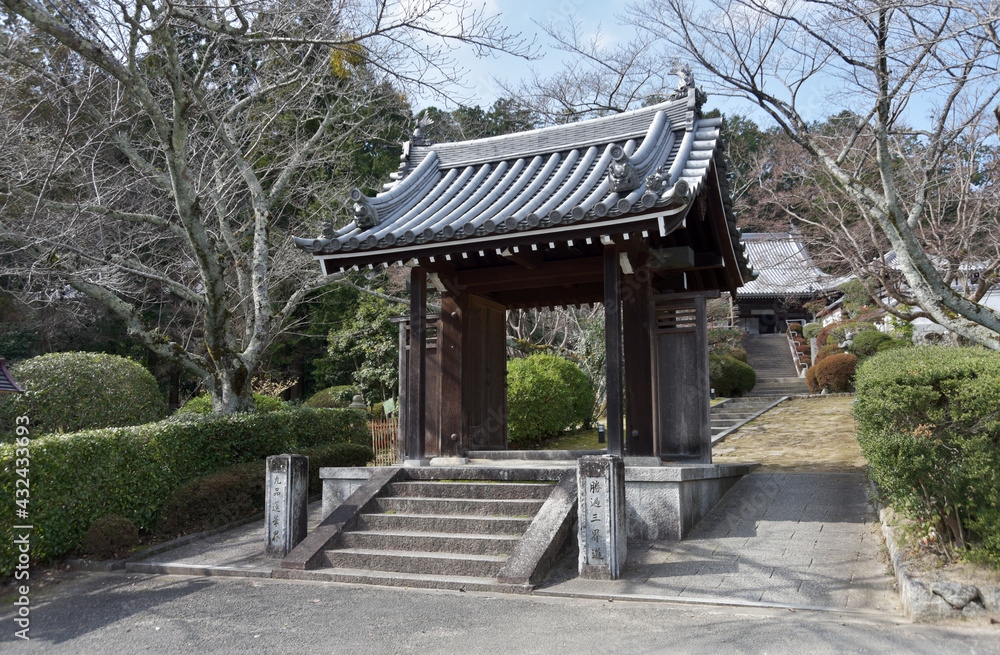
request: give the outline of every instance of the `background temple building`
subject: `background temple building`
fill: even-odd
[[[767,334],[784,332],[789,322],[804,322],[813,317],[805,307],[808,302],[840,295],[837,287],[849,279],[828,274],[819,269],[812,260],[802,240],[795,233],[777,232],[773,233],[743,233],[742,240],[747,258],[757,274],[756,278],[746,283],[736,294],[735,298],[739,308],[736,324],[750,334]]]

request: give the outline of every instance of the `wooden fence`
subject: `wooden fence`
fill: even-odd
[[[372,439],[372,448],[375,453],[374,466],[390,466],[398,463],[399,456],[398,433],[399,435],[398,419],[382,419],[384,420],[369,421],[369,429]]]

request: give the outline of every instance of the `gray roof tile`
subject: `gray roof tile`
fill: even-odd
[[[355,189],[351,198],[365,208],[369,219],[354,222],[329,239],[294,239],[301,248],[317,254],[381,250],[436,241],[452,241],[498,233],[521,232],[679,205],[698,195],[721,143],[721,119],[697,118],[694,88],[687,96],[646,108],[597,119],[492,138],[427,146],[407,144],[400,170],[382,192],[370,198]],[[614,148],[622,147],[639,178],[638,188],[620,193],[612,191],[608,173]],[[667,171],[664,185],[655,193],[647,188],[646,178],[659,170]]]
[[[737,293],[737,298],[762,298],[783,297],[791,295],[805,295],[833,290],[846,279],[827,274],[815,266],[804,244],[799,237],[790,233],[743,233],[742,240],[747,259],[757,274],[757,278],[745,284]]]

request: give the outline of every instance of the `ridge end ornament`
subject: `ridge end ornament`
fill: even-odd
[[[613,192],[619,193],[631,191],[636,189],[641,185],[637,171],[622,147],[616,145],[611,149],[612,162],[609,167],[609,177],[610,187]]]
[[[353,211],[355,219],[355,223],[359,229],[366,229],[374,227],[378,225],[380,221],[375,207],[370,203],[370,199],[363,194],[358,188],[352,190],[350,195],[353,202]]]

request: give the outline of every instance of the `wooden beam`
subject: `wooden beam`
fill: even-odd
[[[524,252],[514,252],[514,249],[508,248],[501,251],[501,256],[531,271],[538,271],[544,261],[540,253]]]
[[[536,271],[528,270],[520,266],[507,266],[473,269],[458,271],[455,275],[455,282],[459,289],[474,293],[488,293],[494,291],[558,286],[565,283],[601,282],[603,273],[601,257],[589,257],[542,263]]]
[[[619,254],[615,245],[605,245],[603,259],[604,281],[606,366],[607,424],[607,449],[609,454],[623,456],[622,368],[621,301],[621,292],[619,276]]]
[[[650,268],[657,271],[689,270],[695,266],[695,255],[693,249],[687,246],[681,246],[679,247],[665,248],[655,249],[650,251],[652,258],[650,264]]]
[[[548,306],[552,304],[563,305],[596,303],[603,301],[603,284],[601,280],[584,284],[574,284],[571,289],[561,286],[550,288],[522,289],[513,289],[489,293],[487,297],[497,303],[506,307],[527,308]]]

